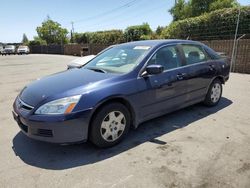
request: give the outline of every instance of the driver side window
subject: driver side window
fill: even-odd
[[[181,63],[179,55],[176,49],[176,46],[166,46],[168,47],[164,47],[158,50],[148,63],[148,65],[156,64],[157,65],[162,65],[164,68],[164,70],[167,70],[179,67],[181,66]]]

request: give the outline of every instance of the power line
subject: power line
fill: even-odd
[[[91,24],[91,27],[87,27],[88,29],[91,28],[95,28],[96,26],[100,26],[105,27],[117,24],[117,23],[124,22],[136,17],[136,18],[144,16],[146,16],[142,13],[147,12],[152,12],[157,10],[162,7],[162,5],[159,6],[159,5],[152,8],[151,6],[150,9],[142,9],[142,11],[137,11],[136,13],[138,14],[132,15],[124,19],[119,19],[122,17],[118,16],[117,16],[113,19],[110,21],[116,21],[108,24],[106,24],[98,23],[95,25]],[[77,27],[77,29],[84,28],[82,27]],[[84,27],[86,27],[85,25]]]
[[[125,8],[130,8],[131,9],[127,9],[123,8],[125,9],[120,10],[118,14],[114,14],[104,17],[100,17],[100,18],[97,23],[96,21],[93,25],[93,21],[87,24],[81,25],[83,26],[79,25],[75,28],[77,29],[85,27],[88,28],[92,28],[99,25],[103,25],[103,23],[106,23],[111,21],[113,22],[115,20],[123,18],[125,14],[127,14],[128,10],[131,14],[132,11],[133,13],[135,8],[139,9],[137,7],[133,6],[133,10],[132,8],[131,10],[132,6],[128,7]],[[141,5],[142,7],[142,4],[139,4],[137,2],[137,5]],[[140,2],[144,2],[141,0],[140,0]],[[144,6],[145,4],[145,3],[143,4]],[[151,3],[150,1],[149,3]],[[134,3],[133,5],[135,5]]]
[[[131,6],[139,1],[142,1],[140,0],[134,0],[130,1],[120,6],[110,10],[104,12],[94,16],[92,16],[82,19],[74,21],[74,23],[77,23],[92,20],[90,19],[95,19],[106,15],[112,13],[121,9],[126,8]]]

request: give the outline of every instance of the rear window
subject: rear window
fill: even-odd
[[[205,52],[204,52],[202,47],[197,45],[184,44],[183,46],[182,44],[183,51],[185,55],[186,61],[188,65],[194,64],[206,61],[208,60]]]
[[[205,49],[208,54],[211,58],[212,59],[221,59],[222,57],[220,55],[210,48],[209,47],[205,47]]]

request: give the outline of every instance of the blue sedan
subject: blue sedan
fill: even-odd
[[[79,68],[72,69],[45,77],[34,82],[25,87],[17,97],[13,105],[13,116],[24,134],[31,138],[38,140],[55,143],[70,143],[81,142],[89,140],[99,147],[110,147],[120,142],[126,135],[130,128],[136,128],[140,123],[194,104],[202,102],[208,106],[213,106],[219,103],[222,93],[222,85],[228,80],[230,65],[227,59],[222,58],[211,49],[202,43],[192,41],[180,40],[152,40],[148,41],[141,41],[126,43],[110,47],[102,52],[89,62],[83,66]]]

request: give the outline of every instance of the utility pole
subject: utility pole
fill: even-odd
[[[237,52],[235,51],[237,42],[238,29],[240,20],[241,9],[239,6],[239,12],[238,14],[236,26],[235,33],[233,48],[231,58],[230,72],[232,72],[232,68],[235,67],[235,60],[236,54]]]
[[[71,22],[72,28],[72,33],[74,33],[74,22],[73,21]]]
[[[72,20],[71,24],[72,28],[71,29],[71,41],[73,44],[74,40],[73,37],[74,39],[74,22]]]

